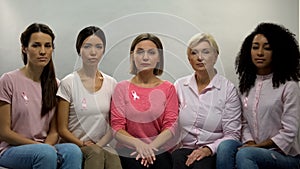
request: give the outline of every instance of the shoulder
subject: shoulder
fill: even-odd
[[[235,88],[235,85],[227,78],[222,75],[218,74],[216,74],[215,77],[216,83],[220,84],[224,87]]]
[[[101,73],[103,76],[104,80],[108,80],[106,81],[112,84],[116,85],[117,83],[116,79],[109,75],[105,73],[101,72]]]
[[[181,85],[190,83],[191,79],[192,79],[194,74],[190,75],[189,75],[178,78],[174,83],[175,87],[177,85]]]
[[[0,80],[3,82],[14,81],[12,80],[17,79],[22,76],[22,75],[19,69],[16,69],[18,70],[14,70],[9,72],[4,73],[1,77]]]

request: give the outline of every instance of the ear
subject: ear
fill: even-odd
[[[23,53],[27,53],[27,47],[22,46],[21,48],[22,52]]]

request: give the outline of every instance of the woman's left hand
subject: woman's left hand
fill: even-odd
[[[203,147],[196,149],[189,155],[188,154],[188,158],[185,164],[188,166],[189,166],[197,160],[198,161],[204,158],[205,157],[210,156],[212,154],[211,150],[207,147]]]

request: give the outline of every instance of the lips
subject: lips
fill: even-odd
[[[47,61],[48,61],[48,58],[46,57],[38,57],[38,60],[42,62]]]

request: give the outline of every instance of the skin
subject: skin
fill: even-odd
[[[28,78],[36,82],[40,82],[40,77],[42,72],[44,68],[49,62],[52,57],[53,48],[51,35],[46,34],[41,32],[37,32],[32,34],[29,41],[28,47],[22,46],[22,51],[27,54],[28,62],[24,67],[20,69],[23,74]],[[0,140],[4,141],[11,145],[15,146],[29,144],[36,144],[41,143],[27,138],[11,130],[11,105],[6,102],[0,101],[0,110],[1,114],[0,123]],[[45,141],[46,144],[54,145],[58,139],[58,135],[56,125],[55,114],[51,122],[49,131],[47,137]]]
[[[159,61],[160,56],[156,45],[152,41],[146,40],[140,42],[136,45],[131,57],[133,57],[135,65],[136,65],[138,72],[131,80],[131,83],[141,87],[152,88],[164,82],[153,74],[153,70]],[[148,144],[139,139],[132,136],[125,130],[119,130],[116,134],[116,139],[128,145],[135,147],[135,151],[130,155],[136,156],[136,160],[142,159],[141,164],[148,167],[155,162],[156,158],[154,152],[156,151],[173,136],[170,130],[166,129],[159,134],[152,142]]]
[[[269,43],[265,36],[261,34],[257,34],[254,38],[252,44],[251,53],[251,57],[252,61],[257,68],[257,74],[262,75],[266,75],[271,73],[272,71],[271,65],[272,57],[272,50]]]
[[[211,80],[215,75],[216,74],[214,68],[214,66],[216,62],[218,54],[217,53],[210,45],[207,41],[202,41],[195,46],[191,48],[190,52],[188,52],[188,59],[191,65],[195,72],[196,80],[198,88],[198,92],[201,93],[204,88],[209,84]],[[188,157],[185,164],[189,166],[195,162],[196,160],[198,161],[212,154],[212,152],[209,148],[204,146],[194,150],[193,151]]]
[[[266,75],[271,73],[272,71],[271,63],[272,59],[272,50],[268,41],[264,35],[262,34],[257,34],[254,38],[252,44],[251,51],[251,55],[252,61],[257,68],[257,74],[262,75]],[[271,148],[277,148],[277,145],[270,139],[268,139],[258,144],[254,141],[252,140],[245,143],[241,148],[248,147],[252,147]]]
[[[85,88],[92,93],[100,90],[102,86],[103,78],[101,74],[98,70],[98,65],[103,55],[104,49],[103,42],[100,38],[95,35],[91,35],[84,40],[80,50],[80,55],[82,58],[82,68],[77,71]],[[58,130],[61,137],[66,140],[75,144],[76,144],[80,147],[85,146],[90,146],[96,144],[101,147],[107,144],[112,138],[112,134],[110,130],[96,143],[91,140],[83,141],[76,137],[70,132],[68,128],[69,120],[68,121],[69,115],[69,111],[70,103],[62,98],[59,98],[58,109]]]

